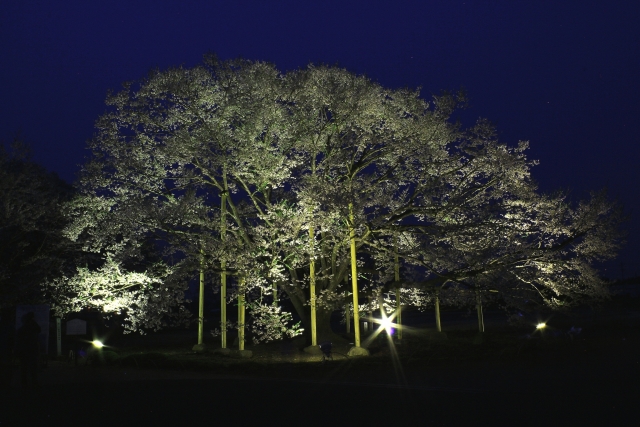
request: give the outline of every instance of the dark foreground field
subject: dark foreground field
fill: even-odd
[[[124,339],[104,357],[107,362],[76,366],[63,361],[51,361],[41,373],[41,387],[36,390],[22,390],[16,374],[13,386],[1,396],[0,426],[151,425],[184,425],[195,422],[213,425],[280,425],[284,426],[399,425],[508,425],[637,425],[640,405],[640,324],[632,311],[622,316],[607,316],[558,320],[555,327],[542,334],[527,336],[533,329],[493,325],[482,342],[478,342],[475,331],[464,327],[453,328],[445,341],[429,328],[421,327],[408,331],[401,345],[390,345],[384,336],[372,342],[372,357],[353,359],[340,354],[348,349],[348,343],[336,343],[335,360],[324,363],[299,351],[294,341],[255,347],[253,359],[245,360],[208,353],[196,355],[188,350],[192,335],[166,333],[141,339]],[[582,332],[573,338],[565,333],[575,321],[581,321]]]

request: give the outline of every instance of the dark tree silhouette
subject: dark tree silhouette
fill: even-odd
[[[62,203],[72,197],[74,189],[55,174],[48,172],[41,166],[32,161],[28,146],[17,137],[11,144],[0,144],[0,306],[5,307],[21,303],[30,303],[41,302],[43,297],[41,286],[45,280],[51,279],[60,275],[72,249],[68,240],[61,235],[67,221],[61,210]]]

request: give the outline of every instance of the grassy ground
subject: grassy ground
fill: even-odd
[[[442,425],[613,425],[618,426],[637,425],[637,402],[640,397],[640,322],[635,309],[551,317],[547,331],[535,333],[532,323],[512,328],[487,316],[487,332],[479,339],[471,316],[457,324],[450,319],[446,325],[446,339],[434,332],[433,325],[417,324],[406,330],[402,342],[390,343],[384,335],[371,341],[371,357],[346,358],[351,336],[341,336],[334,341],[334,359],[323,363],[320,357],[302,352],[303,342],[295,340],[251,346],[252,359],[216,354],[213,339],[209,351],[193,353],[194,331],[169,331],[142,337],[128,336],[109,341],[100,358],[94,353],[92,363],[75,366],[63,360],[51,360],[41,376],[40,390],[21,389],[16,374],[13,385],[0,399],[6,406],[0,412],[0,425],[63,425],[80,420],[91,420],[92,425],[182,425],[192,422],[219,422],[249,425],[260,423],[320,425],[355,425],[428,423]],[[583,328],[574,338],[566,333],[573,326]]]
[[[353,337],[344,333],[333,340],[333,359],[322,362],[322,356],[309,354],[303,351],[304,343],[300,338],[245,347],[254,354],[250,359],[241,358],[234,350],[229,356],[215,353],[215,343],[202,352],[192,352],[193,335],[178,331],[168,332],[146,337],[125,337],[116,345],[90,355],[89,364],[106,366],[187,371],[204,371],[228,375],[242,375],[279,376],[284,371],[292,375],[321,375],[329,369],[340,370],[353,376],[359,373],[396,371],[400,367],[403,371],[417,373],[435,368],[446,369],[516,365],[532,365],[548,364],[552,366],[577,363],[587,357],[614,362],[617,354],[640,354],[640,319],[631,314],[611,316],[611,312],[603,312],[599,315],[556,317],[545,330],[537,331],[530,323],[517,327],[495,324],[482,335],[467,326],[451,328],[444,334],[437,333],[432,327],[417,327],[405,329],[402,340],[390,340],[384,333],[374,338],[362,337],[371,352],[371,357],[351,358],[347,356]],[[581,331],[576,334],[568,334],[570,327],[581,325]],[[317,368],[319,364],[325,366],[320,372]]]

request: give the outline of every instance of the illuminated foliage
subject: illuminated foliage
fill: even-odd
[[[47,287],[57,294],[52,295],[57,303],[54,309],[55,315],[61,317],[74,312],[79,312],[87,308],[95,309],[110,315],[122,315],[125,332],[142,331],[147,328],[157,330],[163,326],[162,321],[165,316],[179,317],[183,314],[179,312],[184,290],[168,287],[165,282],[170,273],[164,265],[155,265],[151,270],[142,272],[123,271],[122,267],[111,259],[107,259],[103,266],[94,271],[79,266],[76,274],[69,278],[65,277],[53,280]],[[162,317],[149,315],[151,313],[163,313]],[[178,306],[178,312],[173,311]]]
[[[344,304],[348,291],[344,284],[349,274],[349,228],[354,226],[364,293],[372,297],[367,309],[376,308],[378,292],[388,293],[401,284],[408,303],[427,304],[436,289],[443,288],[442,301],[467,301],[466,292],[494,290],[508,306],[522,306],[525,300],[554,307],[604,295],[604,287],[591,263],[614,256],[619,240],[620,210],[600,194],[574,208],[561,196],[539,195],[529,173],[534,163],[526,158],[527,143],[511,147],[497,142],[492,126],[483,120],[466,130],[449,119],[465,101],[463,94],[445,94],[426,102],[416,91],[387,89],[365,78],[334,67],[310,67],[283,75],[270,64],[240,60],[224,62],[208,56],[202,66],[156,72],[106,99],[111,109],[96,122],[97,134],[90,144],[94,155],[84,169],[81,187],[82,197],[76,200],[68,235],[85,243],[85,247],[119,263],[146,258],[143,249],[159,252],[160,258],[181,272],[196,271],[201,262],[209,272],[221,272],[223,259],[230,276],[243,278],[250,301],[259,301],[276,286],[280,295],[288,297],[305,325],[308,321],[310,259],[315,261],[319,336],[328,334],[330,312]],[[393,261],[396,251],[403,265],[403,283],[393,283]],[[220,238],[222,200],[228,213],[224,240]],[[265,306],[254,306],[255,312],[268,312]]]

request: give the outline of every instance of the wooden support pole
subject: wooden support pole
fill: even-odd
[[[401,289],[398,283],[400,281],[399,266],[399,260],[397,244],[397,240],[396,239],[394,258],[394,279],[396,283],[395,291],[396,299],[396,311],[395,322],[397,325],[397,339],[402,340],[403,333],[402,322],[402,312],[401,293]]]
[[[435,301],[435,313],[437,330],[438,332],[442,332],[441,324],[440,309],[439,290],[436,290]]]
[[[201,262],[199,280],[199,288],[198,323],[198,340],[197,345],[202,347],[203,343],[204,314],[204,285],[205,281],[204,262],[204,250],[201,250]]]
[[[309,225],[310,259],[310,294],[311,316],[311,330],[312,346],[317,346],[317,332],[316,315],[317,317],[316,308],[316,285],[315,270],[314,247],[314,235],[313,226]]]
[[[227,348],[227,288],[226,260],[223,258],[221,261],[221,295],[220,299],[221,305],[221,317],[220,321],[221,327],[221,348]],[[221,198],[221,239],[224,243],[226,239],[226,227],[227,193],[223,191]]]
[[[354,322],[355,344],[356,348],[361,346],[359,309],[358,296],[357,267],[355,233],[355,229],[353,209],[353,204],[349,203],[349,215],[350,223],[349,221],[350,243],[351,268],[354,314]]]
[[[348,335],[351,331],[351,314],[350,303],[347,297],[347,301],[345,305],[345,310],[346,328],[346,332]],[[345,285],[348,285],[348,275],[346,275],[345,278]]]
[[[245,350],[245,293],[244,278],[241,278],[239,287],[238,292],[238,340],[239,350]]]
[[[483,333],[485,330],[483,316],[483,312],[482,305],[480,289],[476,288],[477,311],[478,319],[478,324],[479,332]]]

